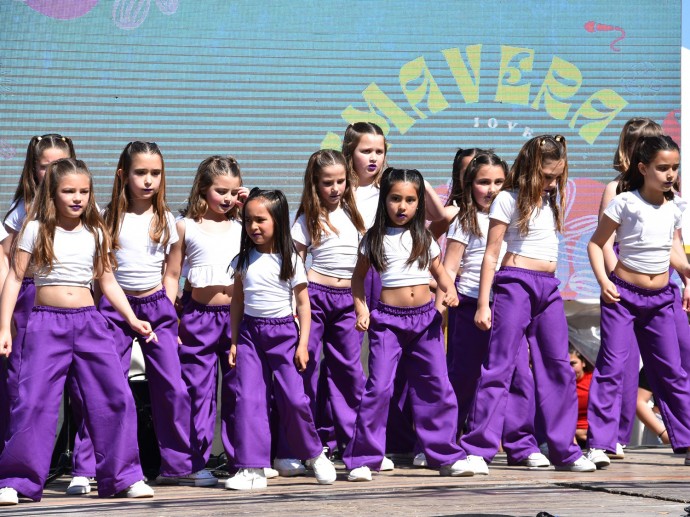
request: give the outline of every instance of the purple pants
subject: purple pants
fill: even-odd
[[[442,318],[431,302],[420,307],[395,307],[380,303],[371,314],[369,332],[369,375],[362,398],[355,426],[354,434],[343,455],[343,459],[348,469],[366,466],[373,470],[379,470],[386,447],[386,417],[393,390],[396,369],[400,368],[406,375],[409,385],[409,393],[417,436],[430,466],[435,467],[451,464],[466,457],[463,450],[456,444],[457,408],[456,401],[448,378],[441,324]]]
[[[34,305],[36,291],[33,278],[23,278],[13,315],[13,320],[16,332],[12,345],[12,352],[6,360],[0,360],[0,409],[0,453],[3,448],[9,426],[10,413],[12,406],[18,395],[18,378],[21,364],[24,336],[29,316]]]
[[[135,422],[128,417],[133,411],[134,402],[119,365],[119,359],[106,321],[93,306],[76,309],[66,309],[50,307],[34,307],[26,329],[21,368],[18,380],[19,397],[12,409],[10,436],[0,460],[0,485],[14,488],[19,493],[36,501],[40,500],[49,469],[60,403],[66,378],[72,378],[82,388],[85,425],[93,439],[96,455],[96,471],[100,498],[111,496],[144,478],[139,462]]]
[[[310,282],[308,286],[311,309],[311,323],[309,339],[309,363],[303,375],[305,394],[309,397],[314,418],[321,441],[334,451],[338,445],[346,445],[351,439],[365,380],[361,360],[361,347],[362,333],[355,329],[356,318],[351,289],[332,287]],[[277,457],[292,457],[291,451],[285,449],[282,438],[278,443]],[[330,415],[324,407],[317,409],[317,401],[330,409]],[[318,420],[321,415],[327,416],[325,422]],[[325,393],[317,393],[320,388]],[[321,362],[322,349],[324,357]],[[323,378],[319,381],[320,374]]]
[[[205,305],[190,299],[185,305],[179,327],[179,335],[182,343],[179,348],[182,375],[191,399],[191,412],[192,416],[191,435],[192,452],[195,464],[205,465],[208,461],[212,450],[216,417],[218,370],[218,364],[220,360],[221,400],[221,430],[223,443],[230,465],[234,465],[235,454],[233,445],[236,390],[236,372],[228,365],[228,355],[231,343],[230,305]]]
[[[448,374],[458,402],[458,440],[476,394],[482,365],[488,354],[490,331],[482,331],[473,323],[477,307],[477,299],[470,297],[459,295],[460,304],[449,315],[449,330],[452,317],[454,331],[448,333],[448,348],[447,352]],[[508,456],[509,463],[519,463],[533,453],[540,451],[534,435],[535,403],[534,381],[529,365],[529,350],[526,340],[519,348],[515,369],[505,401],[505,419],[502,434],[502,445]]]
[[[322,451],[322,446],[315,427],[309,399],[304,392],[304,381],[293,362],[299,335],[296,320],[291,316],[280,318],[257,318],[245,314],[240,327],[237,349],[237,395],[234,441],[236,468],[262,468],[270,466],[271,438],[269,417],[271,396],[273,394],[279,415],[280,423],[288,445],[294,457],[303,460],[317,457]]]
[[[493,289],[494,294],[492,324],[488,353],[482,368],[475,400],[469,415],[470,432],[462,437],[460,443],[467,453],[491,460],[497,452],[504,426],[505,415],[502,409],[525,337],[529,344],[535,388],[537,411],[542,417],[551,460],[556,466],[575,462],[582,454],[578,446],[574,444],[577,416],[577,402],[575,376],[569,364],[568,345],[568,332],[562,299],[558,289],[559,282],[553,274],[512,267],[503,267],[496,273]]]
[[[178,352],[178,322],[174,307],[165,294],[165,289],[144,297],[126,296],[137,318],[149,321],[158,338],[158,343],[139,340],[144,357],[150,395],[153,421],[161,455],[161,475],[169,477],[184,476],[203,468],[203,463],[193,461],[190,442],[191,413],[190,398],[183,380]],[[131,360],[132,340],[138,336],[105,297],[101,297],[98,309],[108,322],[120,357],[121,370],[128,375]],[[89,430],[80,427],[75,443],[73,458],[76,473],[89,473],[92,469],[93,460],[89,436],[83,432]],[[84,395],[75,394],[71,389],[73,406],[80,407],[79,397]]]
[[[621,408],[621,415],[619,427],[618,443],[626,444],[630,442],[636,411],[638,387],[640,354],[636,339],[630,342],[629,355],[625,367],[623,381]],[[680,349],[681,365],[686,373],[690,373],[690,328],[687,314],[682,307],[682,298],[679,289],[673,286],[673,302],[674,320]],[[660,394],[655,394],[655,398],[660,398]]]
[[[601,346],[590,389],[588,409],[588,443],[590,447],[614,451],[618,434],[618,424],[616,416],[620,414],[622,379],[629,351],[629,344],[636,340],[645,365],[645,369],[653,392],[659,395],[658,404],[664,420],[672,446],[677,449],[690,446],[690,380],[681,366],[681,357],[675,322],[673,285],[655,290],[644,289],[624,281],[612,273],[611,280],[617,287],[622,299],[617,303],[601,303]]]

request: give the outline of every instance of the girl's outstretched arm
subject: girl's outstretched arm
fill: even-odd
[[[163,279],[163,286],[165,287],[167,296],[174,305],[176,300],[179,287],[179,282],[183,265],[185,253],[185,224],[183,219],[176,222],[176,227],[179,238],[175,243],[171,245],[170,251],[166,258],[165,273]]]
[[[15,257],[15,266],[10,269],[4,283],[0,297],[0,355],[4,355],[8,357],[12,350],[12,338],[11,333],[12,317],[24,275],[30,261],[31,255],[27,252],[23,250],[17,250]]]
[[[620,295],[615,285],[611,281],[608,276],[605,264],[604,252],[604,248],[607,242],[615,232],[620,225],[606,215],[603,215],[597,227],[588,244],[587,249],[590,262],[592,269],[601,289],[601,294],[602,300],[606,303],[614,303],[620,301]]]
[[[501,250],[508,224],[494,219],[490,219],[487,237],[487,244],[481,266],[479,292],[477,306],[477,310],[475,314],[475,325],[482,330],[490,330],[492,323],[491,318],[490,295]]]
[[[460,268],[461,260],[464,254],[466,247],[466,245],[455,240],[449,239],[446,244],[446,251],[444,255],[443,265],[452,283],[454,281]],[[445,305],[443,302],[443,292],[440,292],[437,288],[435,306],[438,311],[442,313],[445,311]]]
[[[115,279],[113,272],[109,270],[104,272],[98,280],[102,293],[133,330],[139,334],[145,336],[147,343],[151,341],[158,342],[157,337],[149,322],[138,319],[132,310],[128,300],[122,289]]]
[[[228,359],[230,367],[233,368],[236,366],[236,359],[238,338],[242,319],[244,314],[244,295],[242,277],[235,271],[233,290],[233,295],[231,301],[231,306],[230,310],[231,316],[231,346]]]
[[[308,292],[306,282],[292,288],[295,296],[297,317],[299,324],[299,340],[294,359],[295,364],[298,370],[302,372],[306,369],[309,359],[308,345],[309,341],[309,335],[311,323],[311,310]]]
[[[610,274],[616,266],[618,260],[615,254],[613,247],[615,239],[615,231],[609,238],[603,247],[604,259],[604,263],[607,274]],[[610,202],[616,195],[616,190],[618,185],[618,181],[612,181],[607,184],[602,195],[599,211],[598,219],[601,221],[604,215],[604,211]]]
[[[366,304],[366,297],[364,283],[365,278],[370,265],[369,261],[365,256],[360,253],[358,257],[351,281],[351,286],[354,302],[354,306],[356,314],[356,329],[360,331],[367,331],[369,324],[369,310]]]
[[[445,208],[438,195],[434,189],[428,181],[424,180],[425,188],[425,209],[426,213],[425,216],[427,220],[434,221],[440,221],[446,218],[446,213]]]
[[[453,282],[444,268],[441,263],[440,256],[436,256],[432,261],[429,270],[436,281],[438,286],[437,291],[436,304],[438,304],[438,299],[442,297],[442,304],[446,306],[453,307],[458,306],[458,296]]]

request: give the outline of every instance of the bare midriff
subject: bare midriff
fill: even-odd
[[[383,304],[400,307],[415,307],[425,305],[431,301],[431,292],[428,284],[397,287],[383,287],[382,290],[380,300]]]
[[[556,271],[557,263],[556,261],[551,261],[540,259],[530,258],[510,252],[505,254],[502,262],[502,266],[513,267],[542,272],[553,273]]]
[[[614,269],[613,273],[622,280],[642,288],[652,290],[664,288],[669,282],[669,272],[667,271],[656,274],[643,273],[635,271],[625,266],[622,262],[618,261]]]
[[[312,282],[331,287],[346,288],[351,288],[351,278],[340,278],[332,276],[325,275],[310,269],[307,274],[307,277],[310,282]]]
[[[61,308],[78,308],[90,306],[94,306],[94,300],[91,291],[88,287],[83,287],[59,285],[46,286],[36,287],[36,293],[35,304],[39,306],[49,306]]]

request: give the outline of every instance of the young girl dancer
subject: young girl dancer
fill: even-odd
[[[13,266],[0,297],[0,352],[8,354],[12,353],[11,318],[24,275],[30,264],[34,272],[36,291],[36,305],[31,312],[25,334],[21,368],[18,378],[18,397],[12,408],[12,417],[6,447],[0,459],[0,505],[18,504],[18,493],[35,501],[40,500],[49,469],[54,436],[65,379],[72,376],[83,389],[85,421],[97,452],[96,476],[99,484],[99,496],[105,497],[120,493],[129,497],[152,497],[153,491],[144,483],[138,457],[134,402],[121,370],[111,331],[103,317],[96,311],[90,289],[91,280],[98,279],[102,291],[137,336],[157,340],[149,323],[137,319],[113,276],[110,242],[94,201],[91,175],[82,160],[61,159],[50,165],[25,224],[13,249]]]
[[[150,321],[160,341],[156,346],[142,346],[150,392],[154,426],[161,453],[161,469],[157,482],[163,484],[183,483],[198,486],[213,486],[218,482],[204,467],[201,456],[192,457],[190,441],[191,409],[189,395],[182,377],[178,348],[178,320],[173,304],[161,284],[163,267],[168,257],[170,246],[178,241],[174,218],[167,208],[165,200],[165,179],[163,157],[156,143],[135,141],[128,144],[121,154],[114,181],[111,201],[104,210],[105,225],[111,234],[118,265],[114,275],[126,294],[135,314]],[[108,300],[102,298],[98,308],[115,329],[115,336],[122,361],[122,370],[128,373],[133,335]]]
[[[669,267],[670,263],[687,278],[690,274],[690,266],[682,253],[671,253],[672,246],[680,246],[677,230],[681,227],[681,217],[684,206],[673,193],[680,160],[678,147],[668,135],[639,138],[627,170],[621,175],[618,189],[620,193],[609,204],[588,246],[588,251],[593,271],[601,287],[601,346],[591,385],[588,412],[588,456],[596,465],[606,466],[604,450],[614,451],[619,430],[616,415],[620,415],[620,388],[631,342],[637,341],[652,391],[659,395],[659,405],[671,443],[675,449],[690,447],[690,427],[688,419],[690,412],[690,382],[682,366],[674,313],[674,286],[669,283]],[[604,261],[603,247],[615,231],[619,244],[619,257],[613,271],[607,276]]]
[[[416,432],[431,467],[440,468],[441,475],[462,476],[474,474],[462,450],[456,445],[457,408],[445,363],[441,316],[434,308],[429,287],[430,272],[436,279],[446,304],[457,305],[457,296],[452,283],[441,266],[439,249],[425,225],[424,180],[417,170],[387,169],[381,178],[381,190],[374,224],[364,237],[352,280],[352,285],[358,329],[369,333],[369,375],[359,409],[353,436],[342,457],[349,471],[349,481],[371,481],[371,469],[379,470],[385,450],[386,417],[392,393],[394,376],[399,363],[409,383]],[[380,302],[370,315],[365,299],[364,278],[370,266],[380,273],[382,285]]]
[[[355,204],[354,195],[343,155],[339,151],[321,150],[311,155],[306,168],[302,198],[291,233],[298,252],[305,263],[307,251],[313,259],[307,275],[309,282],[308,289],[311,308],[311,324],[309,336],[309,363],[304,374],[306,395],[310,398],[318,430],[321,423],[315,410],[315,404],[319,397],[328,401],[335,426],[336,441],[328,444],[330,436],[322,436],[322,442],[334,451],[338,445],[346,445],[350,440],[365,379],[361,362],[361,335],[355,328],[355,316],[350,281],[357,258],[357,250],[361,236],[364,232],[364,225]],[[322,347],[324,356],[319,387],[326,393],[316,393]]]
[[[185,258],[189,267],[186,277],[191,287],[191,298],[184,304],[179,327],[179,353],[183,377],[191,398],[192,416],[191,439],[194,464],[205,465],[209,459],[212,447],[216,417],[217,365],[219,358],[221,367],[221,426],[223,442],[230,465],[234,464],[234,448],[232,444],[236,381],[234,372],[230,369],[227,358],[230,347],[230,306],[233,288],[232,270],[227,267],[239,251],[241,228],[239,217],[240,200],[246,198],[248,191],[242,184],[239,165],[233,157],[212,156],[202,161],[198,167],[187,205],[182,213],[185,217],[177,222],[178,241],[172,245],[164,280],[167,295],[173,304],[177,295],[179,280]]]
[[[50,163],[61,158],[76,157],[71,139],[58,134],[47,134],[40,136],[34,136],[29,142],[22,172],[9,210],[3,222],[10,237],[2,240],[4,254],[9,257],[12,245],[24,222],[28,210]],[[7,392],[7,405],[0,416],[0,452],[4,445],[4,439],[9,422],[9,408],[17,396],[17,378],[21,362],[23,337],[29,315],[34,304],[35,292],[32,273],[29,269],[22,283],[13,315],[13,321],[16,332],[13,341],[13,352],[7,362],[7,369],[0,371],[0,393]]]
[[[231,308],[232,342],[229,358],[230,365],[237,368],[237,400],[235,426],[236,465],[240,470],[226,482],[226,488],[237,490],[265,488],[267,484],[264,469],[270,465],[271,433],[269,427],[269,405],[271,392],[275,398],[281,423],[290,447],[300,460],[309,460],[319,484],[332,484],[336,478],[335,468],[325,455],[314,424],[308,400],[304,393],[304,384],[299,372],[304,372],[309,362],[310,305],[306,288],[307,280],[303,262],[296,252],[287,223],[289,216],[287,200],[281,191],[267,191],[254,188],[245,202],[240,252],[234,262],[235,280]],[[298,325],[293,316],[292,306],[293,294],[296,305]]]
[[[663,128],[652,119],[640,117],[636,117],[627,121],[620,133],[619,143],[613,158],[613,168],[617,173],[616,178],[607,184],[603,193],[599,210],[599,221],[603,218],[604,211],[615,196],[621,175],[628,169],[637,141],[644,136],[658,136],[663,135]],[[640,364],[640,354],[636,341],[631,341],[630,346],[630,351],[624,371],[623,384],[621,391],[620,415],[618,437],[615,450],[607,452],[608,457],[619,459],[625,458],[623,446],[630,442],[635,418]],[[614,232],[604,247],[604,258],[607,275],[612,272],[618,260],[616,251],[615,236]],[[684,321],[687,328],[687,318],[682,308],[678,314]],[[605,459],[602,455],[599,459],[600,466],[605,466]],[[679,330],[679,339],[683,334]]]
[[[475,321],[480,330],[491,330],[487,356],[484,361],[474,402],[470,410],[468,425],[470,431],[461,438],[460,444],[484,473],[489,473],[484,460],[491,460],[497,453],[504,424],[502,408],[521,348],[529,341],[537,407],[543,417],[551,462],[560,470],[593,471],[597,469],[573,442],[577,416],[577,401],[574,375],[569,365],[567,323],[555,273],[558,254],[557,230],[562,232],[565,202],[564,195],[567,178],[566,140],[560,136],[537,136],[524,144],[513,165],[500,192],[491,204],[486,249],[482,263]],[[508,244],[499,272],[495,272],[504,238]],[[493,309],[489,304],[493,283]]]
[[[448,232],[444,265],[450,277],[456,279],[459,302],[458,306],[448,310],[449,328],[458,329],[448,333],[447,352],[448,375],[458,402],[458,432],[462,430],[476,392],[482,364],[487,354],[490,332],[474,326],[474,318],[477,308],[481,267],[489,225],[489,207],[503,184],[508,171],[507,164],[491,151],[480,151],[471,160],[463,176],[462,185],[455,189],[452,204],[458,208],[457,216],[453,221]],[[527,346],[521,346],[510,388],[504,413],[506,417],[502,434],[502,445],[508,456],[509,464],[523,464],[530,467],[547,467],[551,464],[541,452],[534,437],[534,383],[530,369]],[[442,296],[437,296],[436,308],[443,312]],[[504,244],[501,248],[501,258],[506,249]]]

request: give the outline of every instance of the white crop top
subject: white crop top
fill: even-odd
[[[184,238],[186,249],[186,257],[189,268],[186,277],[192,287],[199,288],[210,286],[226,286],[233,285],[233,270],[230,263],[239,252],[242,226],[238,221],[231,221],[228,230],[222,233],[206,233],[199,224],[192,219],[184,218],[185,234]]]
[[[341,207],[329,214],[330,224],[338,230],[338,234],[332,233],[325,222],[320,244],[316,247],[312,246],[312,242],[307,227],[305,214],[300,215],[292,227],[291,232],[293,239],[297,242],[306,246],[312,257],[311,269],[323,275],[338,278],[351,279],[357,259],[358,246],[361,236],[347,214]]]
[[[160,244],[152,242],[150,236],[150,231],[154,213],[147,213],[139,215],[132,213],[125,213],[118,237],[119,249],[115,251],[118,266],[115,272],[116,279],[123,289],[139,291],[151,289],[161,283],[164,259],[169,251],[171,245],[179,240],[173,215],[169,212],[165,213],[170,234],[168,246],[164,247]]]
[[[357,208],[363,220],[366,230],[372,227],[374,222],[379,199],[380,188],[373,183],[363,187],[358,187],[355,191],[355,196]]]
[[[547,197],[543,197],[543,206],[533,211],[528,224],[528,234],[521,236],[517,224],[519,215],[517,207],[517,191],[501,191],[491,204],[489,217],[508,224],[504,238],[507,244],[506,251],[512,253],[529,258],[555,262],[558,258],[558,238],[553,213]]]
[[[384,239],[384,255],[386,267],[380,274],[382,287],[398,287],[428,284],[431,277],[428,267],[420,270],[417,260],[410,265],[406,264],[412,248],[412,237],[409,229],[397,227],[387,227]],[[440,255],[440,249],[436,241],[432,239],[429,252],[430,261]],[[367,240],[366,235],[362,242],[362,253],[367,254]]]
[[[654,205],[647,202],[640,196],[639,192],[635,190],[619,194],[613,198],[603,213],[620,225],[616,231],[617,239],[620,247],[618,259],[627,267],[635,271],[648,274],[659,274],[668,271],[670,263],[670,257],[674,231],[681,227],[682,212],[684,211],[686,203],[677,197],[660,205]]]
[[[488,235],[489,221],[489,214],[482,212],[478,212],[477,215],[478,226],[483,236],[480,237],[464,232],[456,219],[451,224],[447,234],[447,239],[457,241],[466,246],[462,259],[461,268],[458,272],[458,278],[456,284],[458,292],[466,297],[478,298],[479,294],[479,288],[481,267],[486,247],[486,240]],[[500,266],[507,247],[505,240],[502,244],[499,257],[497,264],[497,268]]]
[[[297,253],[293,254],[293,262],[295,266],[295,273],[289,282],[280,280],[280,257],[276,254],[260,253],[255,249],[251,249],[249,257],[249,265],[242,278],[244,298],[244,313],[252,317],[279,318],[293,315],[292,302],[292,289],[298,285],[307,283],[306,270],[303,262]],[[237,256],[232,265],[236,268]]]
[[[45,271],[34,271],[34,282],[37,287],[58,285],[63,286],[90,287],[94,272],[93,263],[96,247],[94,235],[83,226],[79,229],[74,231],[68,231],[56,226],[53,248],[55,259],[52,269],[49,273]],[[18,248],[29,253],[33,252],[39,229],[39,222],[34,220],[27,223],[26,227],[18,243]],[[99,232],[99,239],[102,238]]]
[[[8,212],[5,220],[4,225],[16,232],[20,231],[24,221],[26,218],[26,211],[25,204],[23,199],[19,199],[17,202],[13,203]]]

